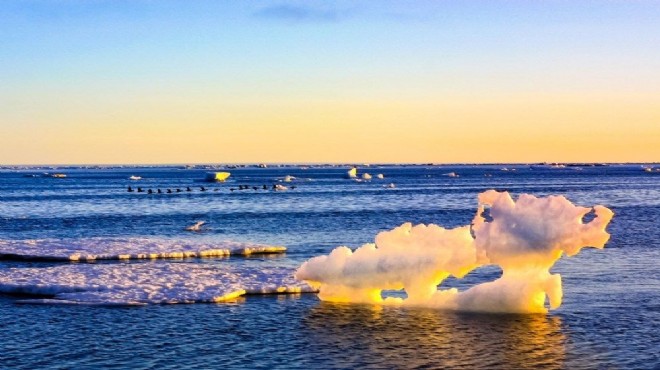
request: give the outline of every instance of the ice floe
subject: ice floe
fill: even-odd
[[[185,242],[167,239],[127,238],[87,238],[80,239],[0,240],[0,259],[42,260],[51,261],[76,261],[87,262],[101,260],[156,259],[169,258],[195,258],[220,257],[232,255],[273,254],[286,252],[286,248],[282,246],[276,246],[228,241],[209,243]]]
[[[320,289],[319,298],[328,301],[365,303],[404,304],[462,311],[527,313],[547,313],[546,298],[552,310],[560,307],[563,295],[561,277],[549,271],[562,255],[574,256],[584,247],[603,248],[610,236],[605,230],[614,212],[600,205],[590,208],[576,206],[562,196],[535,197],[524,193],[515,201],[509,193],[490,190],[478,195],[479,205],[472,224],[452,229],[445,229],[436,225],[413,225],[408,223],[389,231],[378,233],[373,244],[366,244],[354,251],[346,247],[338,247],[329,254],[310,259],[297,270],[296,277]],[[498,265],[503,271],[501,277],[493,281],[481,283],[463,292],[453,289],[438,290],[438,286],[450,275],[459,278],[482,265]],[[382,290],[403,290],[407,293],[407,298],[383,297]],[[585,216],[590,213],[594,216],[586,223]]]
[[[70,264],[51,267],[31,268],[12,268],[0,270],[0,293],[32,295],[38,296],[32,299],[23,299],[18,303],[45,304],[125,305],[197,303],[211,303],[227,301],[245,295],[268,294],[286,294],[316,292],[309,285],[296,281],[293,277],[293,269],[287,267],[257,266],[223,263],[146,262],[141,263],[87,264]]]

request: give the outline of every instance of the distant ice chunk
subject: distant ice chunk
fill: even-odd
[[[34,299],[23,299],[17,303],[42,304],[128,305],[196,303],[211,303],[227,301],[244,295],[257,294],[286,294],[316,292],[309,285],[296,281],[293,277],[293,269],[284,267],[235,265],[225,263],[217,264],[148,262],[146,263],[100,264],[72,264],[39,268],[13,268],[0,270],[0,293],[23,294],[41,296]]]
[[[8,240],[0,240],[0,259],[42,260],[53,261],[72,261],[91,262],[99,260],[122,260],[145,259],[180,258],[196,258],[219,257],[234,255],[271,254],[284,253],[287,249],[282,246],[274,246],[259,244],[224,241],[209,243],[183,242],[167,239],[127,238],[87,238],[85,239],[70,239]]]

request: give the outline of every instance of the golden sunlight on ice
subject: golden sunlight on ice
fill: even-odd
[[[479,194],[479,206],[472,225],[449,229],[434,225],[413,225],[408,223],[377,235],[374,244],[366,244],[354,251],[346,247],[337,247],[329,255],[311,258],[297,270],[295,277],[319,289],[319,298],[326,301],[414,305],[464,311],[533,313],[546,313],[546,296],[551,309],[559,308],[563,294],[560,274],[550,274],[550,269],[563,254],[575,255],[584,247],[603,248],[610,236],[605,230],[614,213],[603,205],[590,208],[576,206],[562,196],[535,197],[524,193],[515,202],[508,193],[490,190]],[[484,265],[499,265],[503,271],[501,277],[493,281],[480,284],[461,292],[455,289],[438,290],[438,286],[449,276],[461,278],[474,269]],[[407,298],[382,298],[382,290],[405,290]],[[595,216],[591,221],[584,223],[583,218],[593,210]]]

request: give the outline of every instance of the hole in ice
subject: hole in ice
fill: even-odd
[[[582,223],[585,224],[591,222],[596,216],[594,210],[592,209],[586,214],[582,217]]]
[[[382,290],[381,295],[382,299],[393,298],[397,298],[406,299],[407,297],[405,290],[401,289],[403,290]]]

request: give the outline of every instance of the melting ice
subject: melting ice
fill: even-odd
[[[70,261],[120,260],[137,259],[185,258],[206,257],[219,257],[231,255],[242,255],[283,253],[287,250],[282,246],[276,246],[228,241],[215,242],[211,244],[192,242],[183,243],[178,241],[167,239],[125,238],[87,238],[81,239],[62,240],[57,239],[23,240],[0,240],[0,258],[7,258],[29,260]]]
[[[251,294],[277,294],[315,292],[311,287],[294,279],[292,275],[293,269],[284,267],[266,266],[252,267],[244,265],[185,263],[148,262],[143,263],[93,264],[68,264],[52,267],[26,268],[13,268],[0,270],[0,293],[6,293],[48,296],[48,299],[28,299],[21,302],[30,303],[107,305],[128,305],[220,302]]]
[[[563,294],[560,274],[550,274],[550,269],[563,254],[570,256],[577,254],[584,246],[603,248],[610,236],[605,230],[614,213],[603,205],[590,208],[575,206],[563,196],[535,197],[524,193],[515,202],[508,193],[491,190],[480,194],[477,212],[471,225],[450,229],[434,225],[412,225],[408,223],[377,235],[374,244],[366,244],[354,251],[346,247],[338,247],[328,255],[313,258],[303,264],[296,272],[295,277],[319,289],[319,298],[329,301],[416,305],[463,311],[538,313],[546,313],[546,296],[551,310],[560,306]],[[477,285],[463,292],[454,289],[438,290],[438,285],[450,275],[460,278],[476,268],[489,264],[501,266],[503,273],[499,279]],[[382,290],[394,290],[405,289],[408,298],[382,298]],[[584,217],[591,212],[595,213],[593,219],[585,224]]]

